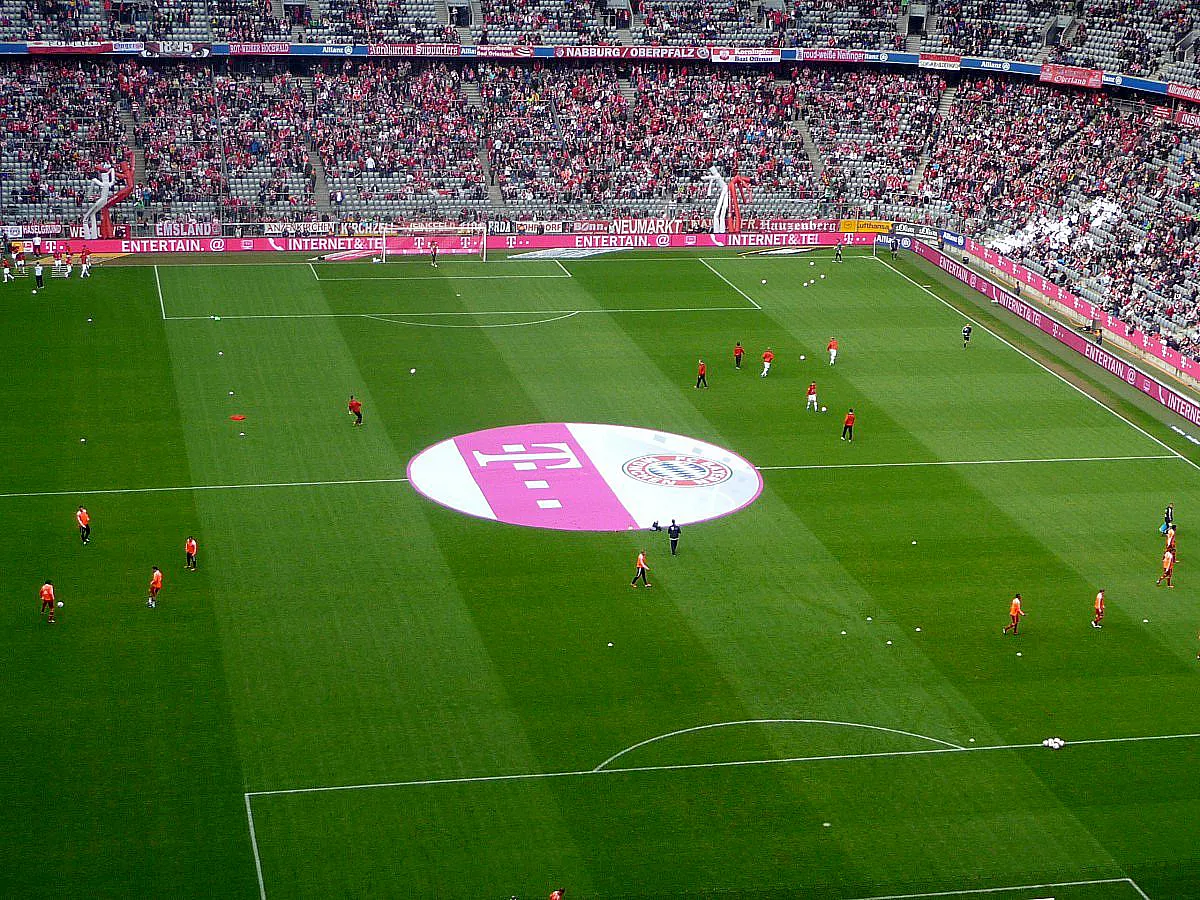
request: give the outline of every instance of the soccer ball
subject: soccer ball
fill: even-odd
[[[59,600],[61,601],[57,601],[56,606],[61,609],[64,605],[63,601]]]
[[[826,406],[822,406],[821,408],[821,412],[823,413],[827,412],[827,408]]]
[[[810,261],[810,267],[815,266],[815,261]]]
[[[411,368],[410,371],[410,375],[415,375],[417,370],[415,369],[417,368]]]
[[[800,360],[803,361],[806,359],[806,356],[802,354],[800,357]]]
[[[766,285],[767,283],[767,282],[764,278],[761,282],[762,285]]]
[[[33,289],[32,292],[33,295],[35,295],[39,292],[35,289]]]

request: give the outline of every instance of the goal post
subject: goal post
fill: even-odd
[[[383,225],[380,230],[383,245],[380,260],[387,263],[394,257],[411,257],[430,256],[435,246],[439,256],[472,257],[487,262],[488,223],[459,224],[423,223],[414,225]]]

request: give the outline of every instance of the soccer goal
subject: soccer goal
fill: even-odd
[[[381,228],[383,240],[382,261],[387,262],[396,257],[431,256],[435,249],[438,255],[474,257],[487,262],[487,223],[463,224],[422,223],[417,225],[386,225]]]

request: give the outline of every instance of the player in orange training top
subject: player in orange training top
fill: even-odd
[[[841,439],[853,442],[853,431],[856,420],[856,416],[853,408],[850,408],[845,416]]]
[[[639,579],[640,578],[644,586],[648,587],[652,586],[647,580],[648,567],[644,550],[638,553],[636,564],[635,574],[631,582],[631,587],[636,587]]]
[[[1164,552],[1162,559],[1163,573],[1156,581],[1156,585],[1160,584],[1165,580],[1169,588],[1173,588],[1173,570],[1176,559],[1175,551],[1169,549]]]
[[[48,614],[47,624],[55,624],[55,598],[53,585],[51,581],[47,580],[40,589],[40,597],[41,601],[40,614]]]
[[[363,423],[362,404],[352,393],[348,401],[348,412],[357,419],[353,424],[360,427]]]
[[[1021,618],[1025,613],[1022,608],[1022,601],[1020,593],[1016,593],[1010,604],[1010,624],[1003,629],[1003,633],[1006,634],[1011,630],[1014,636],[1018,634],[1019,624]]]
[[[185,568],[192,571],[197,571],[197,563],[196,559],[198,547],[194,537],[190,536],[186,539],[185,546]]]
[[[762,355],[763,367],[760,377],[764,378],[768,376],[775,355],[769,346]]]
[[[565,900],[565,892],[562,888],[552,891],[549,896],[549,900]]]
[[[819,412],[817,396],[817,385],[815,381],[810,383],[807,390],[806,405],[806,411],[811,408],[815,412]]]
[[[698,362],[696,388],[708,388],[706,376],[707,367],[702,358]]]
[[[163,583],[163,575],[159,567],[153,565],[152,570],[152,576],[149,587],[149,594],[147,604],[148,608],[155,608],[158,594],[162,587]]]
[[[743,346],[740,342],[735,342],[735,346],[733,351],[735,366],[736,369],[741,369],[742,365],[742,361],[745,351]]]
[[[1092,621],[1092,627],[1098,629],[1102,627],[1101,623],[1105,612],[1105,590],[1101,589],[1097,594],[1094,601],[1094,617]]]
[[[90,543],[90,515],[85,507],[80,506],[77,511],[76,515],[77,523],[79,527],[80,536],[82,545]]]
[[[838,351],[838,342],[835,337],[831,337],[827,347],[829,354],[829,365],[831,366],[835,364]]]
[[[1176,548],[1176,526],[1172,523],[1168,528],[1165,534],[1165,549],[1175,552]]]

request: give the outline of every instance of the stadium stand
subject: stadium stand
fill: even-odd
[[[77,220],[94,194],[89,183],[99,163],[122,161],[128,152],[126,128],[113,102],[113,64],[105,62],[65,61],[19,61],[8,63],[0,71],[0,201],[5,221],[32,221]]]
[[[923,38],[922,49],[929,52],[946,51],[997,58],[1029,60],[1034,59],[1044,46],[1044,37],[1058,11],[1056,0],[943,0],[937,7],[938,27],[936,32]]]
[[[905,49],[906,38],[897,32],[900,4],[899,0],[794,0],[791,4],[774,14],[767,14],[767,21],[781,38],[784,46],[804,46],[843,49]]]
[[[601,21],[600,14],[604,8],[604,0],[481,0],[482,22],[471,31],[478,42],[486,44],[552,44],[565,45],[588,44],[595,45],[616,43],[616,33]]]
[[[750,0],[648,0],[641,0],[635,13],[632,31],[635,43],[658,45],[687,45],[704,44],[714,41],[727,45],[759,47],[773,44],[771,26],[752,12]]]
[[[478,109],[468,106],[458,71],[441,63],[417,69],[409,63],[364,63],[317,70],[314,77],[315,111],[312,138],[323,164],[339,212],[361,218],[388,218],[397,216],[445,218],[487,212],[488,196],[479,154]]]
[[[446,4],[440,0],[319,0],[316,16],[307,26],[301,26],[300,35],[302,40],[315,43],[459,43],[458,30],[448,25]],[[299,9],[310,9],[307,5]]]

